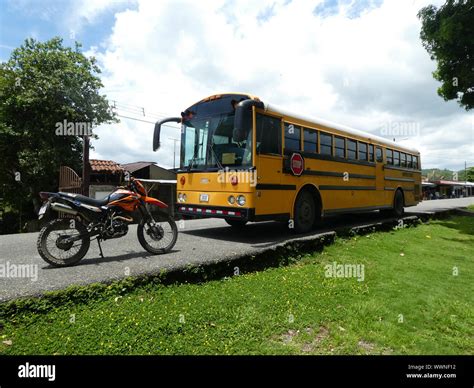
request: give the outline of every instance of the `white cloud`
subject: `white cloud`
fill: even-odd
[[[113,32],[100,49],[90,50],[98,58],[104,71],[103,78],[108,96],[123,103],[144,106],[150,111],[174,116],[204,96],[227,91],[242,91],[258,95],[265,101],[284,106],[296,112],[315,115],[378,134],[388,126],[411,123],[419,129],[418,136],[410,136],[405,142],[420,149],[424,166],[462,168],[466,159],[473,165],[473,118],[453,102],[444,102],[436,93],[438,83],[430,75],[436,66],[422,46],[419,37],[420,23],[416,16],[418,10],[430,2],[423,0],[407,1],[387,0],[379,7],[370,7],[357,18],[346,18],[348,4],[341,6],[339,14],[323,18],[313,13],[317,3],[308,0],[282,1],[219,0],[215,1],[151,1],[139,0],[137,9],[117,12]],[[119,125],[103,126],[97,130],[102,139],[94,143],[96,149],[92,156],[124,162],[140,160],[157,160],[161,165],[172,166],[173,142],[167,138],[178,136],[179,130],[164,129],[162,148],[157,154],[151,153],[152,125],[123,119]],[[110,1],[91,6],[91,14],[102,12]]]
[[[129,5],[131,7],[135,4],[135,0],[71,0],[69,7],[72,11],[67,14],[63,21],[68,28],[76,33],[81,31],[89,25],[97,21],[98,17],[107,12],[114,12],[114,10],[121,8],[125,5]]]

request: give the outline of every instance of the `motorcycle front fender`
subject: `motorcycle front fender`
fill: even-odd
[[[161,208],[168,208],[168,205],[161,201],[157,199],[150,197],[144,197],[142,198],[146,203],[151,204],[157,206]]]

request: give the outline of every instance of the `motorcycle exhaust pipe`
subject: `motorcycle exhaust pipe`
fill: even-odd
[[[67,205],[55,202],[51,204],[51,208],[56,211],[72,215],[77,215],[78,213],[78,212],[69,206]]]
[[[129,222],[133,222],[133,218],[129,217],[119,216],[117,216],[112,219],[116,220],[120,220],[125,221],[131,223]]]

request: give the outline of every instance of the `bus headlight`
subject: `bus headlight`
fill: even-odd
[[[244,206],[246,202],[246,200],[245,196],[241,195],[240,194],[237,198],[237,202],[239,206]]]
[[[178,195],[178,202],[186,202],[187,197],[186,194],[180,193]]]
[[[235,205],[235,197],[231,195],[228,197],[228,200],[229,204],[233,205],[234,203]]]

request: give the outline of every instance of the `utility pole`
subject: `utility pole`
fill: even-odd
[[[173,169],[175,169],[175,164],[176,148],[176,142],[180,140],[179,139],[173,138],[169,138],[169,139],[174,141],[173,154]]]
[[[469,189],[467,185],[467,161],[465,161],[465,173],[464,178],[465,185],[463,191],[463,196],[467,196],[466,197],[469,195]]]
[[[90,173],[89,156],[89,136],[84,136],[83,139],[83,157],[82,180],[82,187],[83,195],[88,196],[89,196]]]

